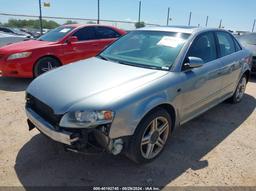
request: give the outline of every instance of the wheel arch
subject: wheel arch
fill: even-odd
[[[61,60],[59,60],[61,59],[54,55],[49,54],[51,55],[45,55],[40,57],[34,62],[33,67],[33,72],[32,70],[33,74],[34,77],[34,75],[35,67],[39,60],[41,60],[41,59],[49,57],[55,59],[59,62],[62,67],[63,64]]]
[[[242,74],[246,76],[247,83],[249,80],[250,76],[250,72],[251,71],[247,70]]]
[[[140,125],[145,118],[146,117],[152,113],[153,112],[159,109],[163,109],[167,111],[168,113],[169,114],[170,114],[172,122],[171,131],[173,131],[175,127],[176,119],[177,121],[177,116],[176,111],[174,106],[168,103],[161,103],[157,105],[156,105],[150,109],[150,110],[146,112],[139,122],[136,128]]]

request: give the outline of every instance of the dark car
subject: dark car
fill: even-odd
[[[2,27],[0,27],[0,31],[3,32],[11,34],[13,34],[26,37],[27,38],[33,38],[33,36],[31,34],[24,32],[17,28]]]

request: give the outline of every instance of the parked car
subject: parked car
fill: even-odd
[[[65,25],[57,28],[47,33],[36,40],[31,40],[13,44],[0,48],[0,70],[3,76],[22,77],[36,77],[47,71],[65,64],[94,56],[111,43],[121,36],[125,34],[125,31],[113,27],[100,25],[81,25],[76,24],[72,25]]]
[[[0,47],[1,47],[5,45],[11,44],[13,43],[23,41],[28,39],[25,37],[20,36],[16,35],[8,34],[9,33],[4,33],[0,32]]]
[[[249,51],[242,48],[239,43],[230,33],[220,29],[213,29],[157,27],[155,28],[145,28],[132,31],[112,44],[96,57],[81,61],[49,72],[32,81],[26,92],[26,111],[28,119],[29,129],[36,128],[55,141],[63,143],[72,149],[81,149],[89,145],[99,145],[106,150],[115,155],[122,152],[135,162],[141,163],[150,161],[158,156],[162,151],[169,136],[177,126],[181,125],[227,99],[234,103],[240,102],[243,97],[250,72],[250,63],[251,55]]]
[[[243,46],[251,51],[253,55],[252,62],[252,73],[256,73],[256,33],[245,33],[245,34],[237,36],[237,38]]]
[[[0,31],[3,32],[16,35],[26,38],[32,38],[34,37],[30,34],[20,30],[21,29],[16,28],[2,27],[0,25]]]

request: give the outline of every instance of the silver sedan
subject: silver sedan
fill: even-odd
[[[50,138],[65,145],[69,150],[84,151],[97,147],[115,155],[123,153],[135,162],[141,163],[150,161],[158,156],[162,151],[168,139],[176,127],[185,123],[227,99],[232,103],[237,103],[242,100],[250,73],[251,63],[251,53],[243,48],[231,34],[224,30],[216,29],[205,29],[182,27],[158,27],[154,28],[145,28],[133,31],[124,36],[108,47],[96,57],[85,60],[53,70],[35,79],[28,87],[26,98],[26,110],[30,130],[35,127]]]

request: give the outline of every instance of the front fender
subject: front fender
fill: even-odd
[[[124,136],[128,136],[133,135],[138,125],[143,118],[144,117],[153,109],[160,105],[165,104],[172,105],[169,101],[170,99],[165,91],[163,91],[148,97],[147,97],[118,111],[112,124],[109,135],[110,138],[116,138]],[[176,110],[175,113],[176,115]]]

